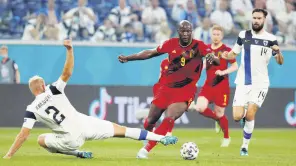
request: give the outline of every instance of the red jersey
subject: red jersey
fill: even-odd
[[[203,62],[202,57],[206,56],[207,54],[212,52],[210,48],[203,42],[198,40],[193,39],[191,44],[186,47],[182,47],[179,43],[179,38],[173,38],[166,41],[161,45],[157,47],[158,53],[168,53],[168,60],[169,62],[168,69],[162,72],[162,76],[159,81],[159,83],[171,88],[180,88],[190,84],[195,86],[196,82],[199,80],[203,66]]]
[[[215,54],[216,57],[220,58],[220,65],[219,66],[215,66],[210,64],[207,62],[206,67],[207,78],[205,84],[205,85],[214,86],[218,85],[219,83],[219,86],[222,86],[226,88],[228,87],[229,89],[229,79],[228,75],[220,76],[219,76],[214,73],[218,70],[220,70],[222,71],[227,69],[228,67],[228,63],[230,63],[231,64],[236,62],[236,60],[235,59],[231,60],[228,60],[221,58],[221,54],[225,51],[231,52],[231,48],[230,48],[223,44],[223,45],[216,49],[212,49]],[[207,46],[211,47],[211,45],[209,45]]]
[[[164,76],[165,70],[167,70],[169,65],[169,61],[167,57],[166,59],[165,59],[161,62],[160,69],[160,74],[159,79]]]

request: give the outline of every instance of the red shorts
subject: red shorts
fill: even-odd
[[[168,106],[174,103],[185,102],[186,102],[188,107],[189,107],[191,103],[194,99],[197,89],[195,85],[188,85],[182,88],[170,88],[160,84],[158,83],[153,86],[153,91],[154,97],[152,103],[161,109],[167,109]]]
[[[219,86],[215,87],[213,87],[208,85],[204,85],[199,93],[198,97],[202,96],[206,98],[211,103],[213,103],[218,106],[223,107],[227,107],[227,106],[229,102],[229,97],[230,91],[229,87],[227,88]]]

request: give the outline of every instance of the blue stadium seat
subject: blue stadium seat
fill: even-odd
[[[10,23],[9,28],[10,26],[10,34],[13,36],[21,36],[23,33],[24,28],[24,24],[23,20],[19,17],[18,16],[14,16]]]
[[[4,4],[0,4],[0,16],[2,17],[8,9],[8,5]]]
[[[22,0],[13,0],[11,1],[10,2],[10,6],[13,16],[17,16],[21,18],[22,18],[27,15],[28,10],[27,9],[24,2],[19,2]],[[18,1],[17,3],[13,3],[16,1]]]
[[[108,0],[89,0],[89,5],[92,5],[92,7],[97,17],[98,21],[98,25],[101,25],[106,17],[108,16],[112,8],[116,6],[114,1],[110,0],[106,1]]]
[[[27,9],[30,13],[34,13],[40,9],[41,7],[41,1],[31,0],[25,0],[26,7]]]
[[[72,0],[57,0],[56,2],[58,9],[60,12],[65,13],[71,9],[75,7],[75,5],[74,5],[76,1],[75,2]]]
[[[20,4],[24,4],[25,3],[24,0],[10,0],[8,1],[10,5],[14,6]]]
[[[105,3],[105,0],[88,0],[88,4],[94,6],[98,4],[102,4]]]

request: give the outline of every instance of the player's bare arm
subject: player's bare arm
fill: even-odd
[[[226,51],[224,52],[223,52],[221,56],[223,56],[221,57],[227,60],[230,60],[235,59],[238,54],[237,54],[232,51],[228,52]]]
[[[10,159],[17,151],[23,144],[26,141],[30,134],[30,129],[23,127],[19,133],[16,137],[14,142],[11,147],[7,153],[3,158],[6,159]]]
[[[229,66],[226,70],[220,71],[222,70],[218,70],[214,73],[217,75],[220,75],[221,76],[229,74],[238,70],[238,66],[237,62],[233,62],[235,63],[232,63],[230,67]]]
[[[118,59],[121,63],[124,63],[129,61],[142,60],[150,59],[151,58],[162,55],[164,53],[158,53],[156,49],[147,49],[149,50],[145,50],[138,53],[126,56],[122,55],[119,56]]]
[[[274,52],[276,53],[275,57],[276,61],[279,65],[282,65],[284,63],[284,59],[282,54],[278,45],[274,45],[271,47]]]
[[[17,69],[15,73],[15,79],[17,84],[20,84],[20,71]]]
[[[66,60],[64,66],[64,68],[62,74],[60,78],[65,82],[67,82],[71,76],[73,72],[74,64],[74,57],[73,52],[72,41],[70,40],[64,40],[64,45],[66,48],[67,49],[66,54]]]

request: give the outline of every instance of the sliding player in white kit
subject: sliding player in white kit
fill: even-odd
[[[43,134],[38,137],[38,144],[50,152],[76,156],[80,158],[92,158],[92,153],[90,152],[79,151],[78,148],[82,146],[86,140],[97,140],[115,137],[124,137],[139,140],[148,140],[157,141],[165,145],[177,143],[177,138],[173,136],[161,136],[148,131],[135,128],[130,128],[118,125],[108,121],[102,120],[79,113],[72,105],[64,93],[64,89],[68,80],[72,74],[74,66],[74,58],[71,40],[65,40],[64,45],[67,49],[66,61],[62,74],[58,80],[51,85],[45,86],[44,80],[41,77],[37,76],[32,77],[29,81],[29,87],[33,95],[36,96],[35,100],[28,106],[25,115],[23,126],[10,149],[3,158],[10,159],[22,145],[28,137],[31,129],[32,129],[36,121],[43,123],[53,131],[53,133]]]
[[[234,59],[242,50],[241,59],[241,63],[237,75],[235,82],[236,84],[236,89],[234,98],[233,103],[233,117],[235,121],[239,121],[244,118],[246,120],[244,125],[243,132],[244,136],[240,154],[243,156],[248,156],[248,147],[252,134],[254,128],[255,120],[255,115],[257,111],[261,106],[267,94],[269,86],[268,64],[271,57],[273,56],[278,64],[283,65],[283,57],[279,49],[277,41],[275,36],[267,32],[263,29],[265,20],[268,13],[263,9],[254,9],[252,13],[252,30],[248,30],[240,32],[239,36],[236,43],[231,52],[225,52],[221,55],[226,59]],[[247,105],[247,110],[245,114],[244,106]]]

